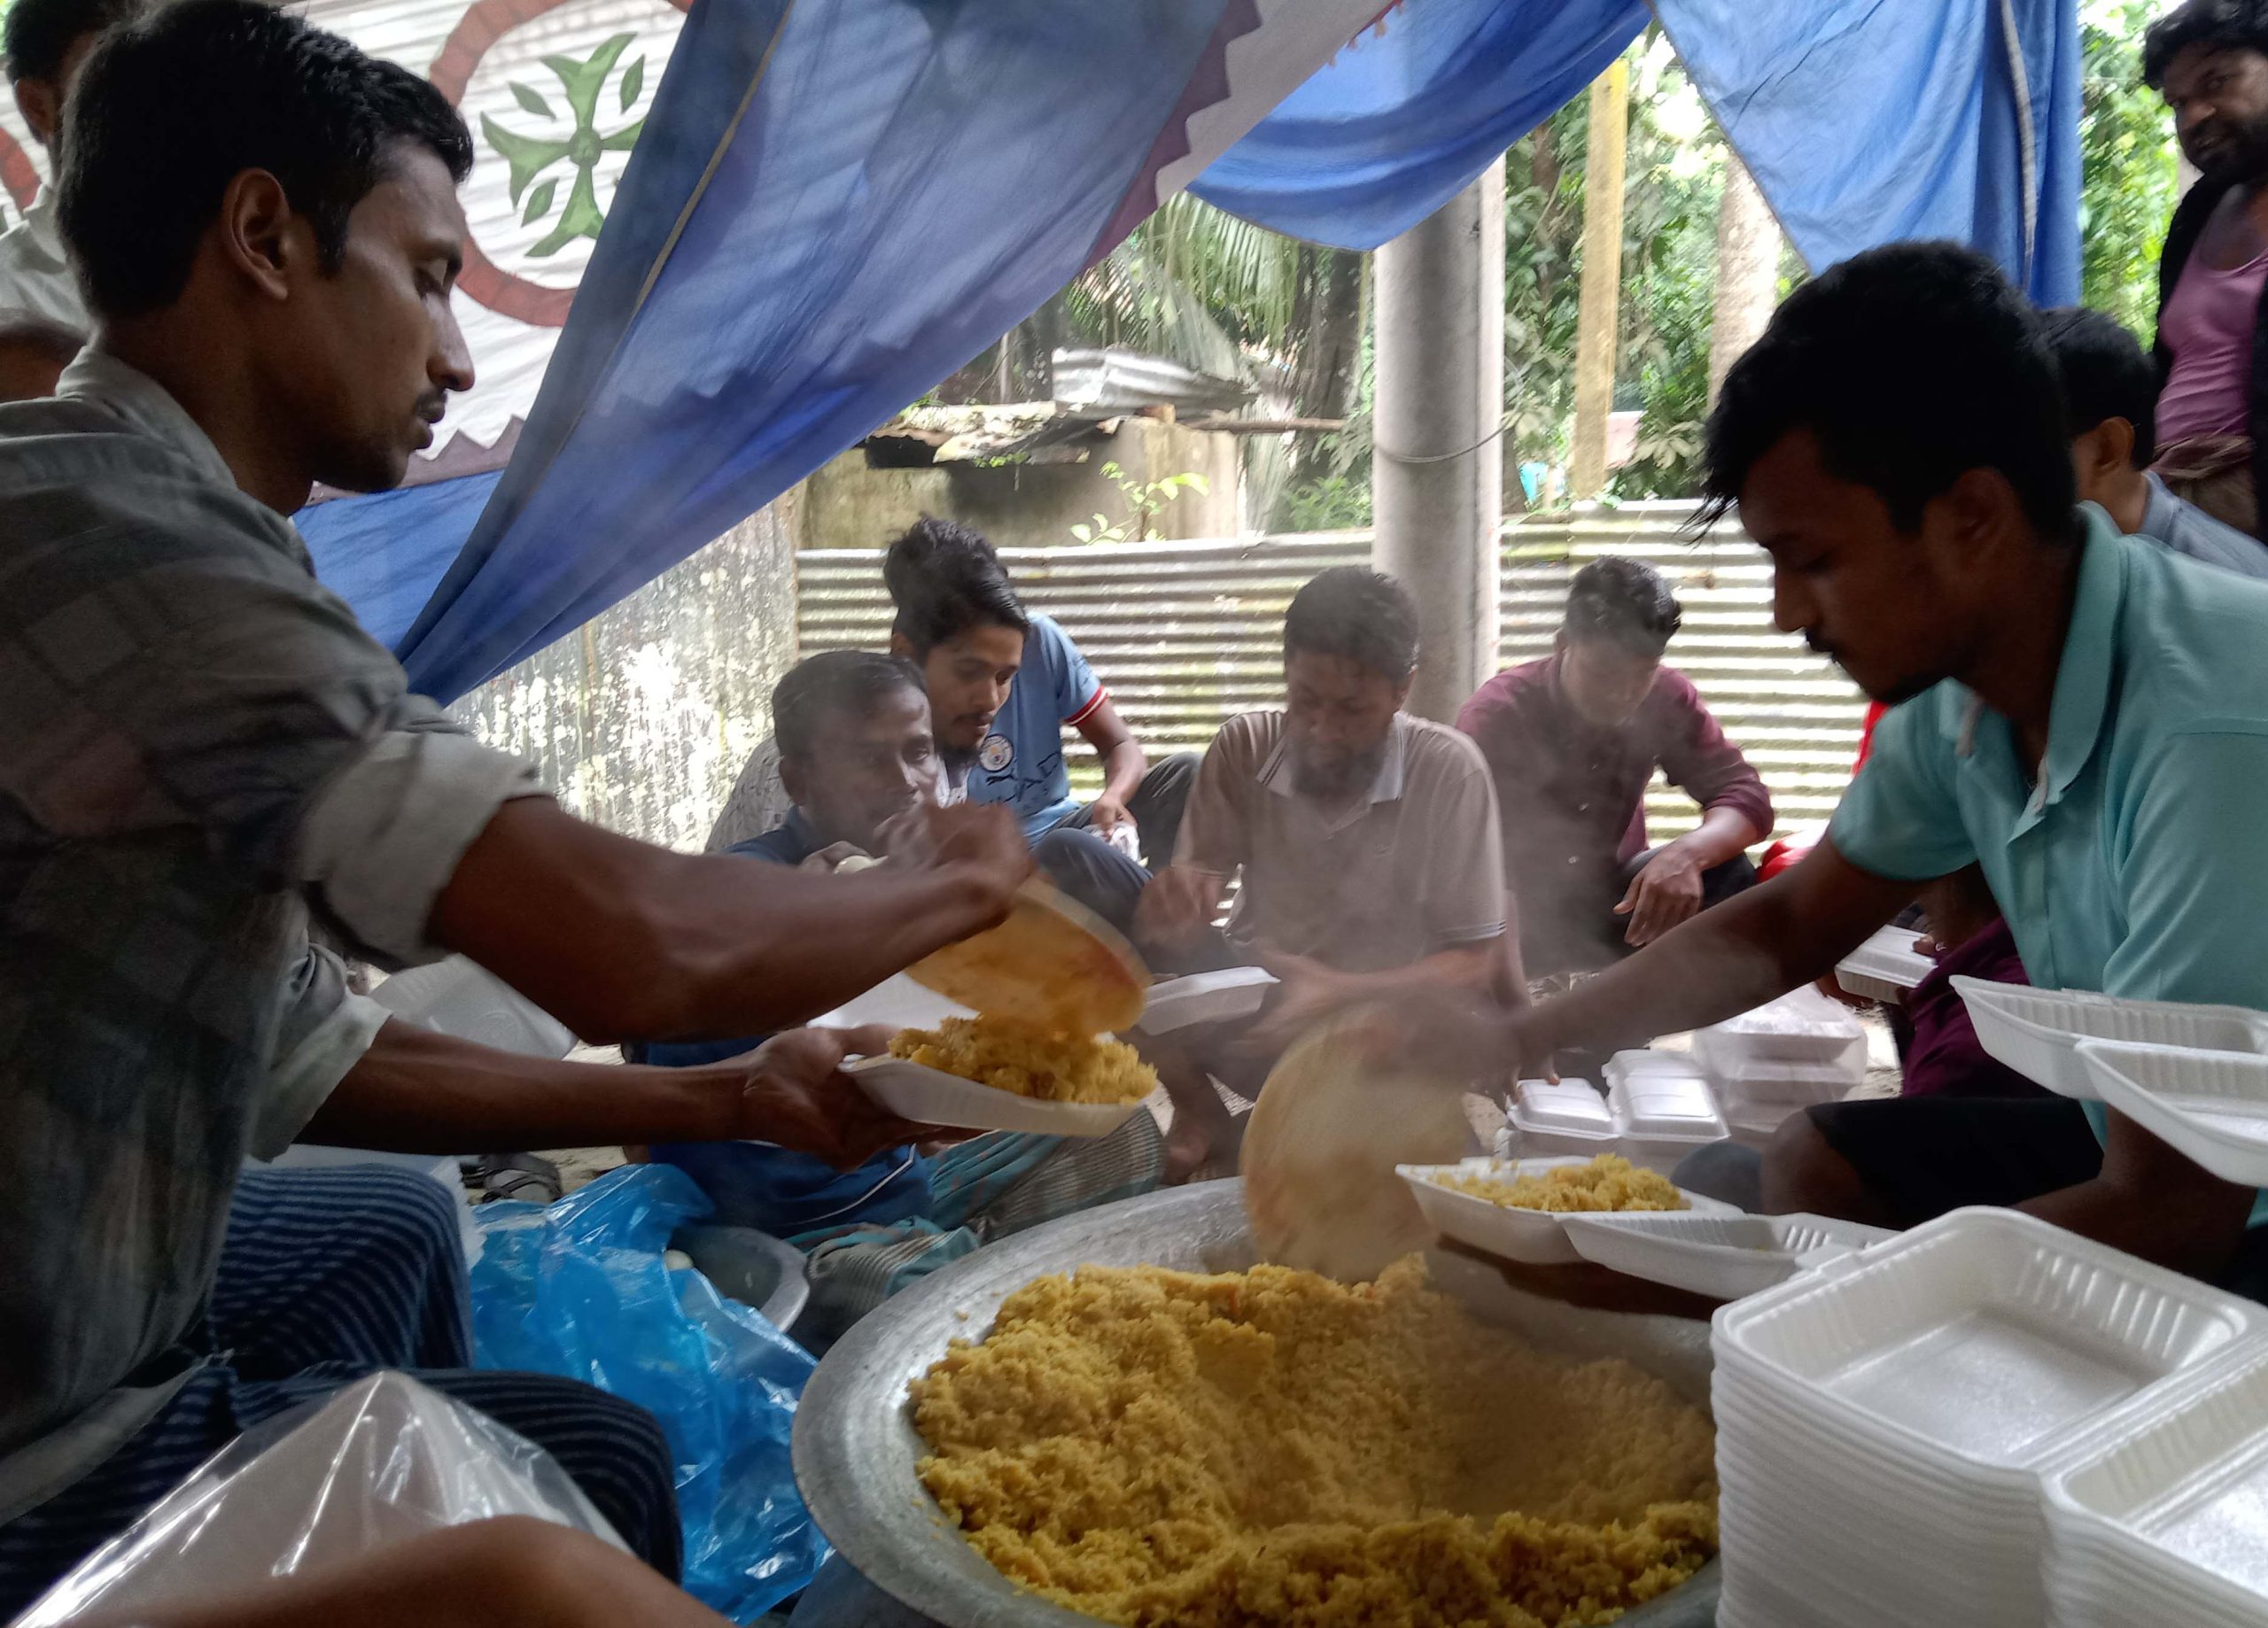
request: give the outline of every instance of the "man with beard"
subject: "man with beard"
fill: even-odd
[[[1322,572],[1293,599],[1285,624],[1285,709],[1247,713],[1227,721],[1210,743],[1190,796],[1175,859],[1145,893],[1136,920],[1138,940],[1156,965],[1192,971],[1258,961],[1278,973],[1283,987],[1257,1021],[1178,1032],[1153,1058],[1171,1088],[1177,1070],[1196,1066],[1250,1097],[1276,1056],[1305,1026],[1343,1005],[1425,987],[1519,989],[1493,784],[1478,747],[1456,730],[1402,712],[1418,660],[1416,609],[1390,577],[1348,566]],[[1211,926],[1230,880],[1242,879],[1225,934]],[[1200,1130],[1177,1122],[1177,1143]],[[1218,1120],[1205,1132],[1219,1143],[1226,1125]]]
[[[1404,1010],[1379,1048],[1427,1047],[1474,1070],[1531,1066],[1569,1046],[1606,1051],[1730,1018],[1821,976],[1935,880],[1979,864],[2033,982],[2044,988],[2268,1009],[2268,867],[2258,861],[2258,811],[2268,779],[2268,587],[2122,534],[2099,508],[2078,506],[2058,375],[2038,315],[1986,259],[1953,244],[1917,244],[1861,254],[1796,291],[1728,376],[1706,433],[1705,489],[1771,555],[1777,624],[1832,655],[1867,694],[1892,705],[1822,841],[1790,870],[1690,921],[1563,997],[1516,1014]],[[1762,1206],[1908,1228],[1965,1205],[2006,1205],[2180,1271],[2256,1293],[2268,1281],[2261,1194],[2216,1178],[2100,1102],[1932,1097],[1831,1104],[1793,1115],[1777,1131],[1762,1164]]]
[[[2182,151],[2202,174],[2173,215],[2162,254],[2156,355],[2162,389],[2157,408],[2158,471],[2176,494],[2245,533],[2261,534],[2257,500],[2268,438],[2268,347],[2260,344],[2268,270],[2268,4],[2262,0],[2188,0],[2150,28],[2144,43],[2144,77],[2171,108]]]

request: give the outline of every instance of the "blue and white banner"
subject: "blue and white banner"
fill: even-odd
[[[481,149],[467,199],[477,249],[461,302],[483,382],[452,415],[455,434],[403,492],[318,504],[301,521],[321,569],[435,697],[448,701],[579,624],[769,501],[977,354],[1183,186],[1265,225],[1342,246],[1371,247],[1425,217],[1612,59],[1645,22],[1638,0],[1406,0],[1379,20],[1386,0],[704,0],[681,14],[671,0],[319,0],[314,17],[431,74],[465,110]],[[2076,298],[2078,68],[2075,0],[1661,0],[1658,11],[1701,89],[1801,252],[1816,266],[1902,236],[1954,236],[1993,252],[2044,303]]]

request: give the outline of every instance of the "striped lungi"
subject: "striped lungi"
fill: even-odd
[[[383,1166],[246,1172],[232,1203],[225,1244],[202,1325],[183,1335],[190,1361],[204,1360],[164,1408],[117,1451],[59,1493],[0,1528],[0,1621],[12,1616],[95,1548],[119,1533],[245,1430],[380,1369],[398,1369],[476,1409],[549,1452],[633,1551],[674,1581],[681,1550],[671,1454],[653,1418],[640,1407],[572,1381],[536,1374],[471,1372],[466,1270],[454,1205],[439,1185],[423,1175]]]

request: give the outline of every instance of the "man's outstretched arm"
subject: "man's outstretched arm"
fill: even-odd
[[[695,1068],[640,1067],[558,1061],[504,1052],[392,1019],[381,1026],[368,1049],[330,1092],[295,1140],[385,1151],[434,1153],[508,1151],[528,1148],[745,1139],[768,1142],[850,1168],[881,1151],[933,1133],[882,1111],[839,1066],[846,1055],[879,1053],[889,1043],[886,1030],[793,1029],[742,1057]]]
[[[928,839],[920,857],[845,876],[822,875],[723,856],[687,856],[627,839],[569,815],[545,798],[521,798],[501,805],[459,861],[429,919],[431,941],[478,961],[590,1041],[718,1037],[779,1030],[830,1009],[933,951],[1002,920],[1032,861],[1014,818],[1003,808],[963,806],[930,811]]]

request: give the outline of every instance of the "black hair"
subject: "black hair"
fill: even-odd
[[[65,58],[80,40],[130,19],[143,9],[144,0],[12,0],[0,29],[0,57],[11,84],[27,80],[53,81],[60,75]]]
[[[175,0],[105,37],[90,56],[67,103],[58,188],[58,221],[90,307],[107,317],[130,316],[162,308],[181,298],[200,244],[235,176],[252,169],[276,175],[293,210],[311,222],[322,269],[336,272],[344,256],[350,211],[384,178],[399,142],[430,149],[460,183],[470,174],[474,152],[466,126],[431,83],[261,0]]]
[[[1417,669],[1419,645],[1416,609],[1406,590],[1392,578],[1363,568],[1350,566],[1325,570],[1301,587],[1291,601],[1285,622],[1285,657],[1300,654],[1324,655],[1352,661],[1398,684],[1407,680]]]
[[[991,545],[980,533],[959,523],[926,516],[888,547],[883,564],[884,582],[897,612],[893,631],[906,640],[919,658],[925,658],[933,648],[981,625],[1002,626],[1022,635],[1029,632],[1030,621]]]
[[[772,704],[775,740],[782,761],[808,762],[825,740],[828,720],[845,715],[863,718],[885,697],[906,690],[925,694],[920,671],[904,659],[883,653],[838,650],[821,653],[804,659],[788,672],[773,688]]]
[[[2173,58],[2188,46],[2198,45],[2208,49],[2244,48],[2268,53],[2268,4],[2262,0],[2187,0],[2152,24],[2145,33],[2142,54],[2143,79],[2149,89],[2161,90]]]
[[[2124,419],[2133,430],[2132,465],[2145,469],[2155,461],[2156,397],[2160,387],[2156,368],[2131,331],[2107,313],[2083,307],[2064,307],[2044,313],[2040,322],[2062,379],[2067,427],[2074,437],[2089,431],[2110,418]]]
[[[1666,582],[1656,570],[1639,561],[1606,556],[1584,566],[1572,580],[1564,624],[1572,640],[1607,640],[1635,655],[1658,661],[1682,624],[1682,607]]]
[[[1795,291],[1775,314],[1761,338],[1730,368],[1707,425],[1704,459],[1705,522],[1732,509],[1753,465],[1791,432],[1810,431],[1827,472],[1878,493],[1899,531],[1918,529],[1924,507],[1971,469],[1992,469],[2009,481],[2030,523],[2045,539],[2076,540],[2076,485],[2056,370],[2036,314],[1988,258],[1953,242],[1894,244],[1852,257]]]

